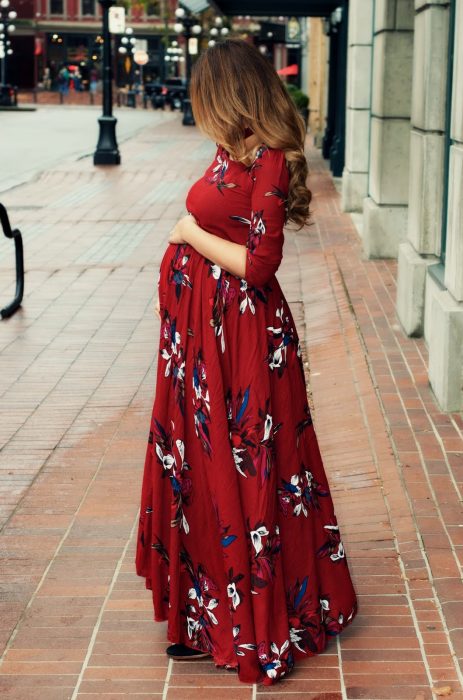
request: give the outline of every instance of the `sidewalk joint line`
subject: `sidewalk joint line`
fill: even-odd
[[[135,519],[125,545],[118,560],[114,570],[113,575],[103,602],[100,609],[88,646],[87,653],[85,657],[73,692],[70,700],[75,700],[78,694],[79,689],[85,672],[88,667],[88,662],[92,654],[96,639],[98,633],[108,600],[109,600],[120,571],[127,552],[132,541],[132,538],[138,525],[139,515],[138,510]]]

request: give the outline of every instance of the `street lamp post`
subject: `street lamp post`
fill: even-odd
[[[15,31],[15,25],[10,22],[18,16],[15,10],[9,10],[10,4],[10,0],[0,0],[0,48],[1,70],[1,84],[2,86],[6,85],[7,71],[7,57],[12,55],[13,51],[11,47],[11,42],[8,38],[9,34]]]
[[[103,18],[103,113],[99,120],[99,137],[94,157],[94,165],[118,165],[121,161],[116,138],[116,126],[117,120],[112,113],[112,84],[111,39],[109,29],[109,8],[115,4],[115,0],[98,0],[102,8]]]
[[[133,75],[134,67],[134,54],[136,50],[136,44],[137,40],[133,35],[133,28],[127,27],[125,31],[125,35],[120,39],[121,43],[117,51],[122,55],[127,55],[130,59],[129,85],[129,89],[132,90],[133,86],[134,79]]]
[[[179,47],[177,41],[172,41],[171,46],[167,47],[164,58],[165,63],[172,63],[174,66],[174,77],[178,77],[178,71],[177,69],[179,62],[183,62],[185,59],[183,55],[183,49]]]
[[[209,33],[211,38],[208,42],[208,46],[214,46],[218,37],[226,37],[229,33],[229,28],[223,25],[223,20],[221,16],[216,16],[214,23],[216,25],[209,29]]]
[[[37,92],[39,79],[38,62],[38,46],[39,42],[38,29],[38,23],[41,16],[41,12],[36,12],[35,17],[34,30],[35,28],[34,37],[34,101],[37,102]]]
[[[184,8],[179,6],[175,11],[176,18],[178,20],[174,26],[175,31],[179,34],[183,34],[186,41],[186,97],[183,102],[183,114],[182,125],[195,125],[195,123],[189,96],[191,69],[191,56],[189,43],[191,38],[200,34],[202,30],[201,26],[190,12],[187,12]]]

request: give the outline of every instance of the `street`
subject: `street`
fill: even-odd
[[[98,136],[98,118],[101,114],[101,107],[83,106],[67,107],[38,105],[36,111],[12,112],[4,111],[0,113],[0,193],[33,177],[38,173],[66,159],[74,159],[94,152]],[[118,119],[117,136],[120,143],[145,127],[154,123],[161,123],[172,118],[171,112],[137,109],[114,109],[114,116]]]

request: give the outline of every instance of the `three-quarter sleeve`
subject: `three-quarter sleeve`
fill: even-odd
[[[253,181],[251,196],[251,215],[246,250],[246,262],[244,278],[249,286],[261,287],[269,281],[278,269],[282,258],[284,238],[283,229],[286,218],[286,203],[288,191],[289,174],[283,150],[266,148],[252,166],[251,174]]]

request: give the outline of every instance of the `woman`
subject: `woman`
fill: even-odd
[[[283,224],[290,220],[301,226],[308,222],[311,193],[306,188],[307,165],[304,153],[305,127],[275,70],[255,48],[241,40],[228,40],[211,47],[197,59],[191,78],[191,101],[197,125],[218,145],[214,160],[186,195],[187,214],[173,228],[160,268],[158,285],[161,326],[157,383],[145,462],[136,557],[137,574],[146,578],[146,587],[152,590],[155,621],[168,620],[168,656],[179,659],[211,655],[217,667],[237,670],[241,682],[272,684],[291,670],[295,660],[323,652],[328,636],[338,634],[357,614],[356,599],[309,410],[299,341],[292,315],[275,275],[282,257]]]

